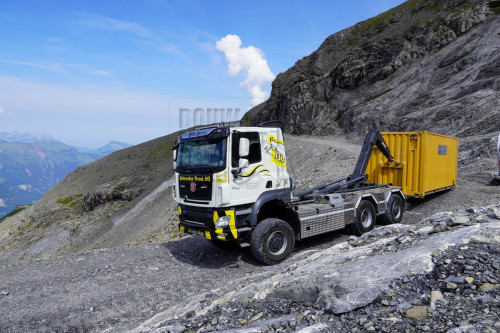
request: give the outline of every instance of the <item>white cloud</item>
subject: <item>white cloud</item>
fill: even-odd
[[[102,70],[89,67],[85,65],[80,65],[79,67],[86,73],[91,75],[102,76],[111,76],[112,74],[110,71]]]
[[[53,72],[61,73],[65,73],[69,72],[75,68],[85,73],[90,75],[103,76],[112,76],[111,72],[106,70],[98,69],[93,68],[87,65],[74,64],[54,63],[38,63],[26,61],[0,59],[0,62],[7,63],[41,69]]]
[[[242,72],[247,77],[241,84],[246,88],[252,97],[251,102],[254,105],[260,104],[266,100],[268,96],[267,92],[262,89],[264,85],[274,80],[275,76],[270,69],[262,51],[254,46],[242,47],[242,42],[239,36],[235,35],[228,35],[216,42],[216,49],[225,53],[226,61],[228,65],[228,71],[231,76],[235,76]]]
[[[6,207],[5,203],[3,199],[0,199],[0,207]]]
[[[0,106],[0,114],[4,113],[5,112],[5,108],[2,106]]]
[[[90,27],[104,29],[104,30],[128,32],[142,37],[150,37],[150,32],[140,24],[133,22],[125,21],[107,17],[99,16],[91,16],[79,22],[82,24]]]
[[[55,72],[63,72],[65,67],[58,63],[37,63],[33,62],[25,61],[12,60],[0,59],[0,62],[13,64],[25,66],[42,69]]]

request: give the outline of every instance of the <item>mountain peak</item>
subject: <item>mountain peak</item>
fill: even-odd
[[[468,136],[498,131],[498,110],[500,106],[498,83],[500,54],[494,51],[500,44],[498,33],[500,26],[498,1],[478,0],[461,1],[457,0],[411,0],[386,12],[329,36],[316,51],[300,60],[291,68],[277,76],[273,82],[271,96],[267,101],[247,112],[242,119],[242,124],[256,124],[263,121],[275,119],[282,120],[285,131],[289,133],[323,135],[334,134],[357,135],[361,137],[370,128],[377,127],[384,131],[419,131],[424,130],[455,136]],[[480,125],[472,125],[471,119],[481,119]]]
[[[113,152],[126,148],[130,147],[132,145],[123,142],[111,140],[106,145],[101,147],[96,150],[99,154],[106,155],[112,152]]]
[[[0,140],[15,142],[28,143],[32,143],[40,141],[58,141],[51,136],[40,132],[21,132],[15,131],[13,132],[0,132]]]

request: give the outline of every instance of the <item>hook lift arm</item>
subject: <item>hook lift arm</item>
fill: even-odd
[[[315,192],[319,194],[335,192],[346,186],[350,189],[360,187],[360,185],[366,181],[368,177],[365,173],[368,163],[373,151],[373,147],[377,146],[382,153],[388,160],[389,162],[393,162],[394,160],[388,147],[379,130],[377,129],[371,129],[368,133],[365,139],[353,173],[350,176],[339,179],[329,183],[322,184],[306,190],[296,193],[295,196],[303,199],[308,195],[312,194]]]

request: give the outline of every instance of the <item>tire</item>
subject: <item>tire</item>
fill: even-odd
[[[285,259],[290,254],[294,247],[295,243],[295,236],[292,227],[284,221],[276,218],[269,218],[261,221],[255,228],[252,233],[251,240],[251,251],[255,258],[264,264],[271,265],[279,263]]]
[[[228,251],[236,249],[239,246],[233,241],[225,241],[217,239],[211,239],[210,242],[217,247],[223,250]]]
[[[373,229],[375,222],[376,218],[375,211],[374,207],[372,203],[366,200],[362,200],[356,210],[356,215],[355,222],[350,225],[350,229],[352,233],[358,236]]]
[[[399,195],[391,195],[387,203],[387,208],[386,213],[382,216],[381,220],[382,224],[387,225],[401,222],[403,217],[404,207],[402,199]]]

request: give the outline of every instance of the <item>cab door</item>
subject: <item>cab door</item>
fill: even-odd
[[[249,140],[249,151],[248,156],[241,157],[248,160],[248,166],[241,169],[238,174],[231,173],[232,180],[231,185],[231,205],[240,205],[254,202],[262,192],[266,190],[266,186],[272,189],[271,173],[264,162],[263,157],[261,140],[259,132],[233,132],[231,136],[231,170],[238,169],[240,160],[239,143],[241,138],[245,138]]]

